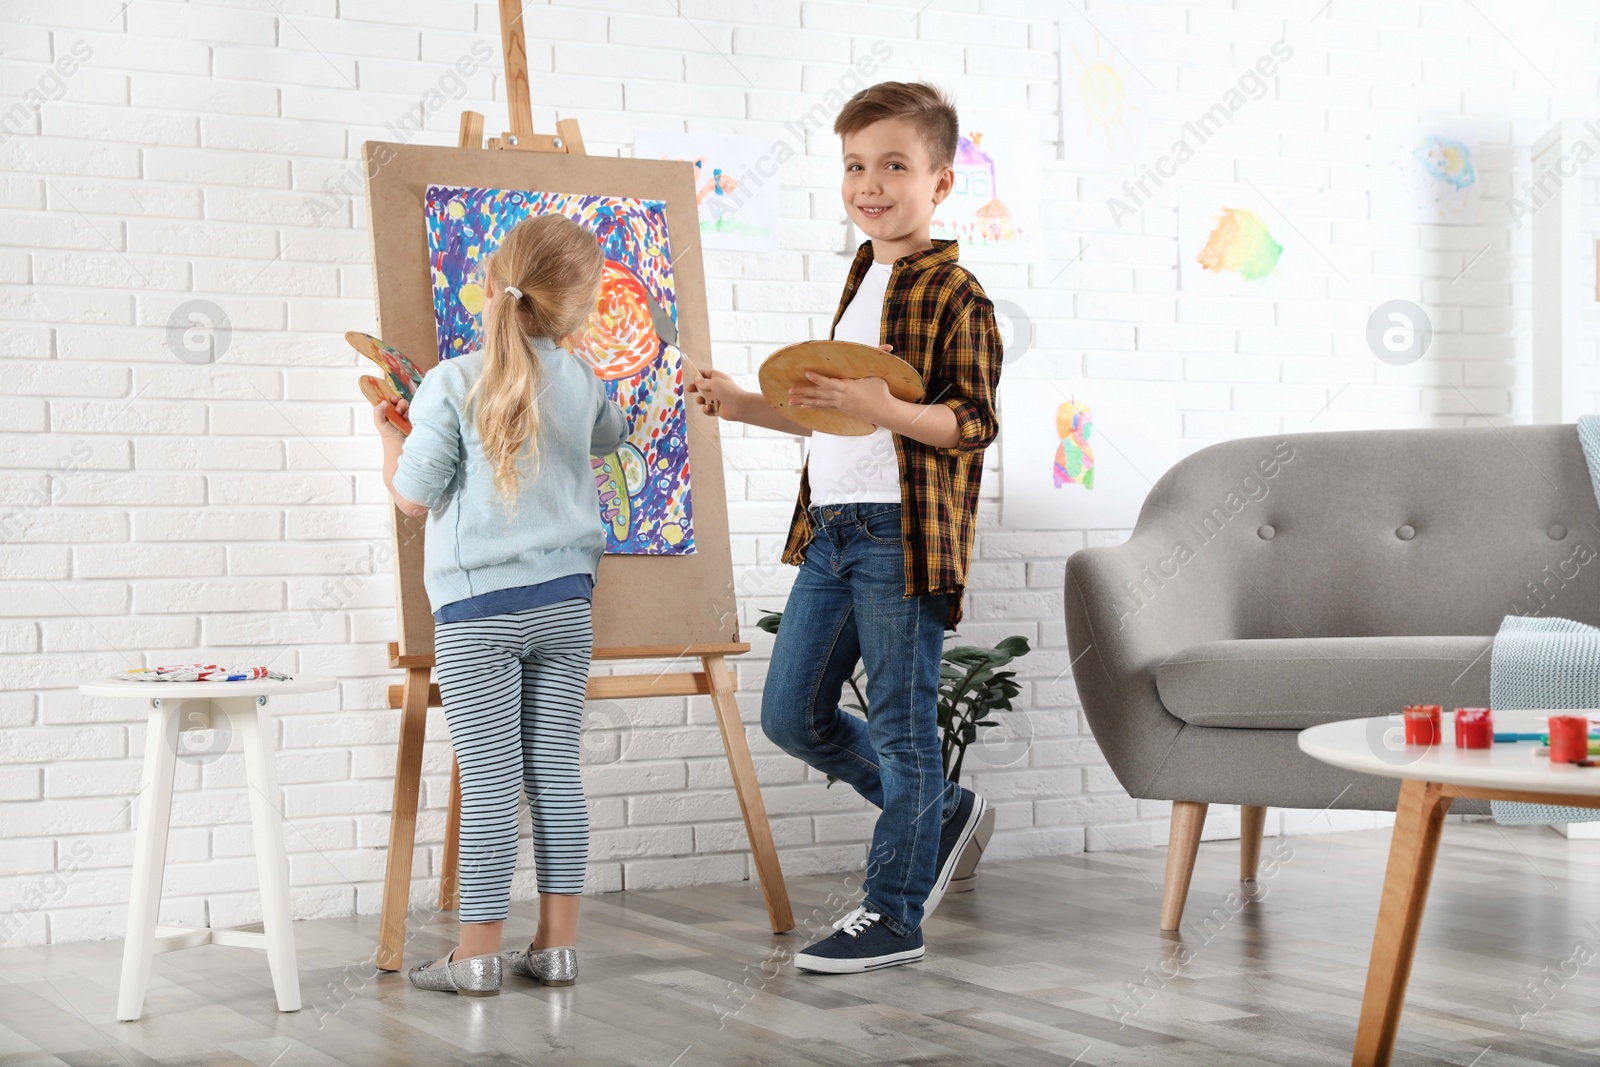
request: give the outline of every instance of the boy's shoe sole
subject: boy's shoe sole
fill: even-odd
[[[836,974],[860,973],[881,968],[920,961],[925,957],[925,946],[920,946],[914,949],[866,960],[858,959],[841,959],[821,957],[809,957],[802,953],[795,956],[794,961],[797,968],[806,972]]]
[[[977,829],[988,804],[982,796],[974,794],[974,801],[965,825],[961,829],[955,844],[945,862],[937,874],[935,882],[924,903],[924,921],[931,916],[948,888],[962,855]]]

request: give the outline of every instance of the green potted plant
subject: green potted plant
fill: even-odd
[[[1031,651],[1027,638],[1014,634],[993,647],[959,646],[945,650],[941,656],[938,714],[945,779],[959,782],[968,748],[978,741],[980,728],[999,728],[1012,724],[995,718],[997,714],[1014,712],[1012,701],[1021,692],[1013,670],[1000,669]],[[974,888],[977,864],[993,830],[995,813],[990,806],[961,857],[947,893],[963,892]],[[1013,737],[997,748],[999,766],[1016,761],[1026,750],[1027,738]],[[870,709],[859,684],[865,673],[860,667],[847,682],[857,701],[842,705],[870,718]],[[756,624],[766,632],[777,634],[783,613],[769,611]],[[1007,760],[1009,750],[1017,752]]]

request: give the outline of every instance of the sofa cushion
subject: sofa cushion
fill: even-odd
[[[1157,668],[1157,690],[1166,710],[1190,726],[1298,730],[1324,722],[1397,713],[1404,704],[1438,704],[1446,708],[1488,706],[1491,636],[1437,636],[1280,639],[1215,641],[1184,647]]]

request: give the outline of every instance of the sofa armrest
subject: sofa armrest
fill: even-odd
[[[1085,549],[1073,554],[1067,562],[1064,594],[1068,642],[1074,680],[1095,738],[1121,784],[1134,797],[1149,796],[1148,789],[1184,724],[1164,708],[1156,687],[1156,667],[1178,650],[1200,642],[1239,637],[1237,603],[1242,579],[1234,574],[1229,553],[1198,540],[1190,526],[1175,513],[1147,504],[1131,539],[1118,546]]]

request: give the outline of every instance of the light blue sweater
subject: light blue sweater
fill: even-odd
[[[532,344],[541,365],[539,475],[535,480],[526,458],[516,517],[512,521],[494,486],[492,469],[465,400],[484,368],[481,350],[444,361],[425,374],[408,413],[414,429],[405,442],[393,479],[394,489],[406,499],[428,507],[424,567],[425,587],[433,609],[473,596],[582,573],[595,577],[606,542],[589,455],[604,455],[620,447],[627,433],[626,416],[586,364],[545,337],[532,337]]]

